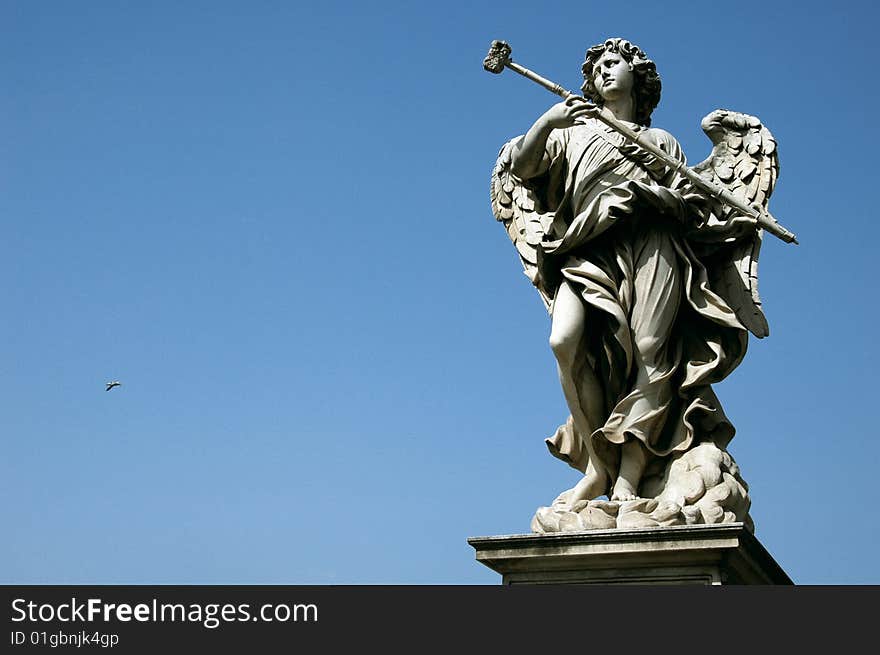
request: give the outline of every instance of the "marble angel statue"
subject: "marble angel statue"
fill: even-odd
[[[492,174],[491,202],[494,215],[504,226],[551,317],[549,339],[570,416],[547,441],[550,452],[584,474],[577,484],[537,511],[531,525],[535,532],[740,521],[750,525],[748,488],[726,448],[735,431],[712,388],[738,367],[746,352],[749,331],[760,339],[769,333],[757,289],[757,260],[764,226],[789,242],[795,238],[765,211],[779,171],[775,139],[756,117],[719,109],[706,116],[701,125],[715,147],[708,159],[689,169],[677,140],[666,131],[651,126],[651,116],[660,99],[661,83],[654,64],[638,46],[617,37],[588,49],[583,67],[582,97],[554,90],[567,99],[547,109],[524,135],[504,144]],[[707,192],[711,187],[736,200],[734,206]]]

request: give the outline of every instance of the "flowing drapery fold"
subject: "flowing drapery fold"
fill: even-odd
[[[706,268],[691,246],[689,235],[697,209],[687,200],[686,183],[675,172],[648,166],[621,151],[619,136],[595,120],[553,132],[548,140],[541,174],[526,183],[556,215],[539,251],[538,266],[542,283],[551,289],[565,282],[581,297],[587,312],[584,355],[569,372],[578,384],[600,384],[599,393],[580,393],[583,398],[603,398],[602,425],[576,426],[571,417],[547,442],[551,453],[584,472],[590,457],[615,480],[620,443],[637,438],[653,456],[663,457],[690,449],[696,441],[711,440],[723,449],[735,433],[710,385],[724,379],[741,361],[747,348],[747,332],[723,297],[710,287]],[[685,161],[679,146],[672,136],[661,130],[648,129],[641,132],[675,158]],[[585,376],[585,365],[593,370]]]

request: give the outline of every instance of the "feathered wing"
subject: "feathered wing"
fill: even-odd
[[[555,216],[552,212],[542,212],[540,201],[534,192],[511,172],[511,156],[512,150],[521,137],[517,137],[508,142],[502,147],[492,174],[490,189],[491,204],[494,217],[503,224],[519,255],[525,274],[536,287],[546,308],[549,309],[553,294],[551,290],[546,289],[538,274],[538,248]]]
[[[724,187],[750,205],[758,205],[765,210],[779,173],[779,166],[775,139],[758,118],[745,114],[719,109],[705,116],[701,126],[715,146],[708,158],[692,168],[699,174]],[[758,289],[758,274],[757,267],[763,229],[749,229],[744,237],[726,237],[713,257],[714,265],[707,267],[711,288],[724,297],[744,326],[757,337],[762,338],[769,334],[769,327],[764,315]],[[739,214],[736,210],[723,207],[718,217],[711,217],[707,228],[718,227],[729,223]]]

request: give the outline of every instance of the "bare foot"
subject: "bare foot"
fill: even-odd
[[[593,470],[588,470],[582,479],[571,490],[566,500],[570,506],[582,500],[592,500],[597,498],[605,492],[606,486],[606,477]]]
[[[624,443],[621,450],[621,463],[618,477],[613,487],[611,501],[628,501],[638,499],[638,487],[646,464],[646,452],[638,440],[632,439]]]
[[[639,498],[631,483],[622,477],[619,477],[614,486],[610,500],[623,502],[626,501],[635,500]]]

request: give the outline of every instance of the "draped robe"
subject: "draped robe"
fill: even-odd
[[[654,462],[687,450],[700,441],[711,440],[723,449],[735,433],[710,385],[722,380],[743,360],[748,340],[746,331],[724,299],[709,287],[705,265],[694,251],[694,207],[682,196],[687,181],[651,157],[636,158],[621,151],[622,137],[594,118],[572,127],[554,130],[548,139],[539,175],[525,182],[556,215],[539,252],[539,268],[545,287],[553,291],[564,278],[581,298],[587,313],[583,343],[570,374],[577,385],[599,384],[598,393],[578,393],[578,397],[602,397],[603,424],[576,427],[571,417],[547,442],[551,453],[584,472],[590,459],[614,481],[619,469],[619,445],[630,439],[639,439]],[[629,125],[676,159],[685,162],[680,146],[666,131]],[[588,365],[594,375],[584,374]]]

